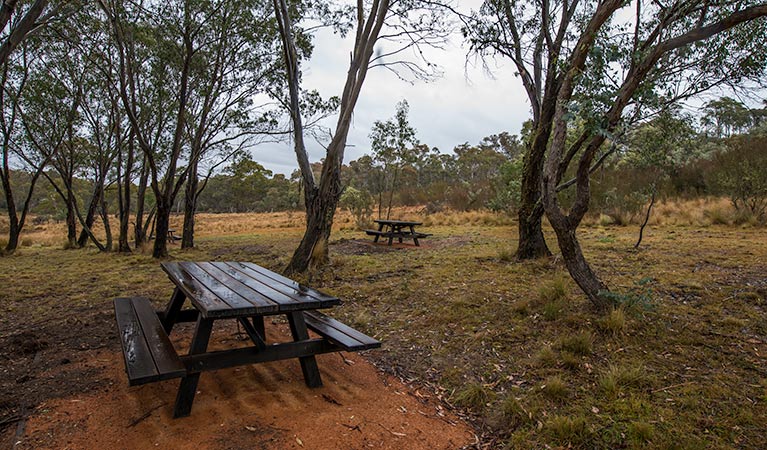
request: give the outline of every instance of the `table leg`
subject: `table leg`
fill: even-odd
[[[378,232],[382,232],[383,228],[384,228],[384,224],[383,223],[379,223]],[[377,234],[374,238],[374,243],[377,243],[379,239],[380,235],[381,234]]]
[[[419,244],[417,236],[413,225],[410,225],[410,229],[412,237],[414,241],[415,246],[419,246]]]
[[[318,387],[322,386],[322,382],[318,368],[315,356],[308,356],[299,358],[305,382],[308,387]],[[302,311],[288,313],[287,315],[291,331],[294,341],[300,341],[310,339]]]
[[[390,225],[392,226],[389,226],[389,232],[390,230],[388,241],[388,245],[391,246],[393,241],[393,237],[396,231],[396,227],[394,225]]]
[[[166,333],[169,334],[175,324],[180,311],[186,298],[185,294],[177,287],[176,287],[166,308],[163,318],[163,327]]]
[[[264,342],[266,342],[265,328],[264,321],[264,317],[262,316],[255,316],[252,318],[252,322],[255,329],[261,337]]]
[[[174,418],[185,417],[190,414],[196,391],[200,375],[200,373],[193,373],[182,378],[179,387],[173,414]],[[213,325],[213,320],[204,318],[201,315],[198,319],[193,339],[190,345],[189,355],[204,353],[207,349]]]

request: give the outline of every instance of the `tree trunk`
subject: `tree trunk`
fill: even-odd
[[[544,210],[540,202],[540,188],[542,164],[540,169],[535,169],[532,164],[525,164],[521,189],[521,202],[518,214],[519,227],[518,232],[519,239],[516,256],[518,260],[528,260],[551,256],[551,252],[548,247],[542,231],[542,222]],[[533,155],[528,155],[530,159]]]
[[[9,203],[9,220],[10,218],[8,241],[5,248],[5,252],[10,253],[14,251],[18,248],[21,229],[16,214],[15,207],[12,213],[10,209],[11,205]]]
[[[573,279],[596,307],[603,310],[608,308],[611,304],[610,299],[603,295],[609,291],[607,286],[596,274],[591,268],[584,256],[576,236],[576,227],[571,227],[565,224],[553,225],[556,232],[559,246],[563,259],[570,274]]]
[[[520,205],[518,213],[519,224],[518,235],[519,239],[516,256],[518,260],[527,260],[551,256],[551,252],[548,247],[542,231],[542,221],[544,213],[544,209],[541,203],[541,193],[543,169],[552,124],[553,110],[552,106],[545,106],[542,110],[534,138],[530,144],[524,159],[521,187]]]
[[[155,218],[155,240],[153,250],[153,258],[164,258],[168,256],[167,242],[167,238],[169,227],[169,218],[172,207],[172,203],[170,203],[164,198],[158,195],[157,204],[157,210]]]
[[[337,193],[330,192],[322,194],[320,190],[314,190],[306,204],[306,227],[304,235],[289,264],[285,271],[287,275],[304,272],[309,269],[323,265],[329,261],[328,250],[328,242],[336,209],[340,196],[340,189]]]
[[[135,248],[139,248],[146,240],[146,227],[144,223],[144,213],[146,194],[147,190],[148,176],[147,158],[145,156],[142,164],[137,191],[137,201],[135,222],[134,226],[135,244]],[[132,146],[133,142],[128,144]]]
[[[197,161],[193,161],[190,165],[188,173],[188,177],[185,189],[184,208],[184,216],[182,240],[181,249],[194,248],[194,232],[198,187]]]
[[[67,213],[66,218],[67,232],[68,248],[77,248],[77,229],[76,227],[77,221],[74,202],[75,202],[74,193],[68,190],[67,195]]]
[[[120,150],[118,150],[118,184],[119,212],[120,220],[118,242],[118,252],[123,253],[130,253],[131,251],[128,238],[130,214],[131,192],[131,174],[133,163],[133,146],[129,144],[126,164],[124,173],[120,173],[122,165],[121,157],[122,153],[122,147],[119,136],[119,127],[116,133],[118,137],[118,145],[120,145]],[[123,178],[119,178],[121,174]],[[131,135],[130,139],[133,140]]]

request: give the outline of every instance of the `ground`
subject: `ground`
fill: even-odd
[[[424,230],[434,234],[419,247],[374,245],[342,215],[330,246],[332,266],[301,280],[344,299],[333,316],[383,341],[383,348],[358,357],[325,355],[319,362],[326,384],[319,392],[304,388],[296,365],[291,362],[203,375],[192,418],[174,421],[169,418],[177,382],[171,381],[127,389],[111,308],[111,297],[144,294],[160,305],[170,296],[172,287],[150,254],[114,255],[88,250],[63,250],[42,226],[15,255],[0,258],[0,426],[3,446],[20,434],[19,448],[111,448],[138,438],[179,448],[175,439],[193,436],[205,448],[301,448],[338,448],[331,436],[349,435],[342,448],[412,448],[423,441],[430,448],[488,447],[497,448],[767,448],[767,319],[766,243],[765,229],[668,220],[651,222],[640,250],[633,250],[637,228],[588,224],[579,234],[588,258],[613,290],[618,309],[607,313],[595,311],[567,277],[559,257],[519,264],[513,260],[516,230],[507,218],[487,213],[421,215],[416,210],[399,213],[425,221]],[[283,268],[302,231],[298,213],[242,216],[201,216],[197,250],[183,251],[170,247],[173,260],[250,260],[275,270]],[[221,332],[222,339],[238,339],[235,329]],[[280,395],[268,390],[279,379]],[[199,417],[225,419],[201,423]]]

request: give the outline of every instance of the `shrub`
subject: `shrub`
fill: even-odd
[[[344,191],[339,201],[339,206],[348,210],[354,217],[358,228],[364,228],[370,225],[373,210],[374,200],[370,194],[366,191],[359,190],[349,186]]]

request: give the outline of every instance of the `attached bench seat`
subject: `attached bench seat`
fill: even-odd
[[[124,356],[127,375],[131,386],[186,376],[186,370],[168,337],[158,316],[149,299],[142,297],[114,298],[114,308]]]
[[[307,327],[318,334],[324,337],[334,344],[342,348],[346,351],[358,351],[381,347],[381,343],[375,339],[364,334],[322,313],[318,311],[307,311],[303,313]]]

